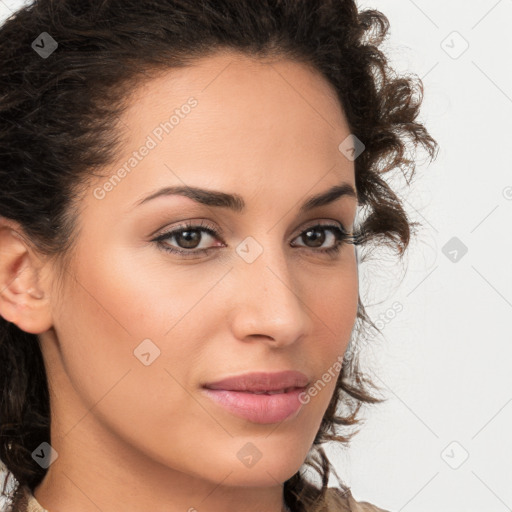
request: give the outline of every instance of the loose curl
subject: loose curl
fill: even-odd
[[[355,159],[355,178],[359,202],[365,214],[357,244],[368,250],[384,245],[393,248],[402,259],[416,223],[410,222],[397,195],[384,180],[384,174],[399,169],[409,182],[415,171],[415,162],[406,152],[421,145],[433,159],[438,145],[417,119],[423,96],[423,84],[415,75],[397,76],[380,47],[388,32],[389,22],[383,13],[370,9],[359,12],[353,0],[40,0],[15,12],[0,28],[0,216],[17,221],[33,248],[59,263],[59,269],[64,275],[77,237],[76,224],[81,198],[90,177],[112,162],[122,144],[120,118],[137,86],[160,71],[186,66],[221,50],[235,50],[257,58],[280,56],[311,66],[333,86],[348,121],[350,132],[363,142],[366,149]],[[50,442],[50,406],[46,371],[37,335],[27,333],[0,317],[0,458],[19,483],[34,490],[47,472],[30,455],[42,441]],[[360,298],[353,338],[344,359],[333,396],[304,465],[315,469],[323,480],[320,489],[308,482],[301,470],[284,483],[284,496],[288,505],[298,511],[309,511],[325,494],[332,467],[320,445],[329,440],[347,445],[356,431],[340,433],[338,427],[357,427],[361,405],[386,401],[371,392],[379,389],[360,369],[357,340],[380,332],[366,312]],[[55,53],[44,60],[30,46],[42,31],[48,33],[59,43]],[[336,474],[344,493],[349,489]],[[341,405],[346,407],[344,415],[338,411]]]

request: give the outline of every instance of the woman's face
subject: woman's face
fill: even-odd
[[[294,475],[306,458],[333,393],[336,379],[321,377],[329,372],[337,377],[342,356],[348,344],[357,314],[358,282],[355,246],[342,242],[337,253],[321,252],[336,246],[338,225],[351,232],[356,214],[357,198],[347,193],[307,209],[300,209],[310,198],[347,183],[355,189],[354,164],[338,147],[351,134],[334,92],[324,78],[303,65],[282,59],[271,64],[228,53],[201,60],[195,66],[166,73],[140,87],[121,119],[128,137],[117,161],[90,184],[79,215],[79,233],[74,260],[61,289],[51,295],[52,328],[40,335],[52,390],[52,446],[60,454],[49,470],[85,478],[87,466],[102,463],[97,479],[124,482],[134,465],[140,475],[180,474],[181,493],[193,479],[198,490],[206,480],[205,497],[219,481],[224,486],[275,486]],[[311,386],[320,379],[319,391],[304,399],[300,409],[283,420],[273,421],[271,416],[249,419],[229,411],[207,395],[202,384],[250,372],[277,372],[294,369],[306,375]],[[166,187],[195,187],[222,194],[221,200],[198,201],[180,194],[163,194],[146,199]],[[177,229],[183,230],[157,242],[155,238]],[[229,207],[226,195],[235,195],[240,199]],[[317,224],[331,227],[309,232]]]

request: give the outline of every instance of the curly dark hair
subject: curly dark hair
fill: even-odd
[[[423,96],[423,84],[416,75],[399,76],[391,67],[381,47],[390,27],[385,14],[373,9],[359,11],[353,0],[39,0],[16,11],[0,28],[0,215],[19,223],[27,240],[39,252],[58,262],[63,273],[76,240],[76,221],[83,188],[90,176],[112,162],[121,143],[119,119],[136,87],[160,71],[185,66],[225,48],[259,58],[280,56],[315,67],[335,89],[351,131],[366,147],[355,161],[355,179],[359,202],[365,214],[357,244],[366,250],[387,244],[402,259],[417,223],[410,221],[398,196],[383,178],[386,173],[399,169],[409,182],[415,171],[415,159],[406,153],[421,144],[432,160],[439,145],[417,119]],[[0,458],[19,483],[35,489],[47,472],[31,458],[32,451],[43,441],[50,442],[50,404],[45,367],[37,335],[25,332],[0,316]],[[360,422],[360,407],[386,401],[371,392],[380,389],[361,370],[356,341],[381,332],[369,317],[359,297],[355,329],[333,395],[305,463],[316,470],[323,481],[320,489],[308,483],[302,470],[284,483],[284,499],[293,510],[306,511],[325,494],[332,467],[320,444],[333,440],[347,446]],[[45,31],[59,44],[54,54],[42,59],[31,45]],[[345,405],[345,414],[340,414],[339,405]],[[336,474],[342,488],[348,489]],[[371,253],[364,253],[361,262]]]

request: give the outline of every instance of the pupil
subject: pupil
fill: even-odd
[[[304,235],[309,236],[315,233],[320,235],[316,236],[312,236],[309,241],[313,241],[317,244],[313,247],[322,246],[325,240],[325,234],[323,230],[315,229],[311,229],[307,231],[306,231]]]
[[[195,248],[198,244],[200,240],[199,232],[196,230],[190,230],[186,231],[182,231],[178,236],[179,240],[177,241],[182,245],[180,241],[185,239],[184,248]]]

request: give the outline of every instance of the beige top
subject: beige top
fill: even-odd
[[[356,501],[353,497],[350,491],[344,494],[339,489],[333,488],[328,488],[326,495],[326,501],[317,503],[313,512],[390,512],[364,501]],[[27,486],[22,486],[15,492],[15,498],[13,503],[12,512],[50,512],[41,506]]]

